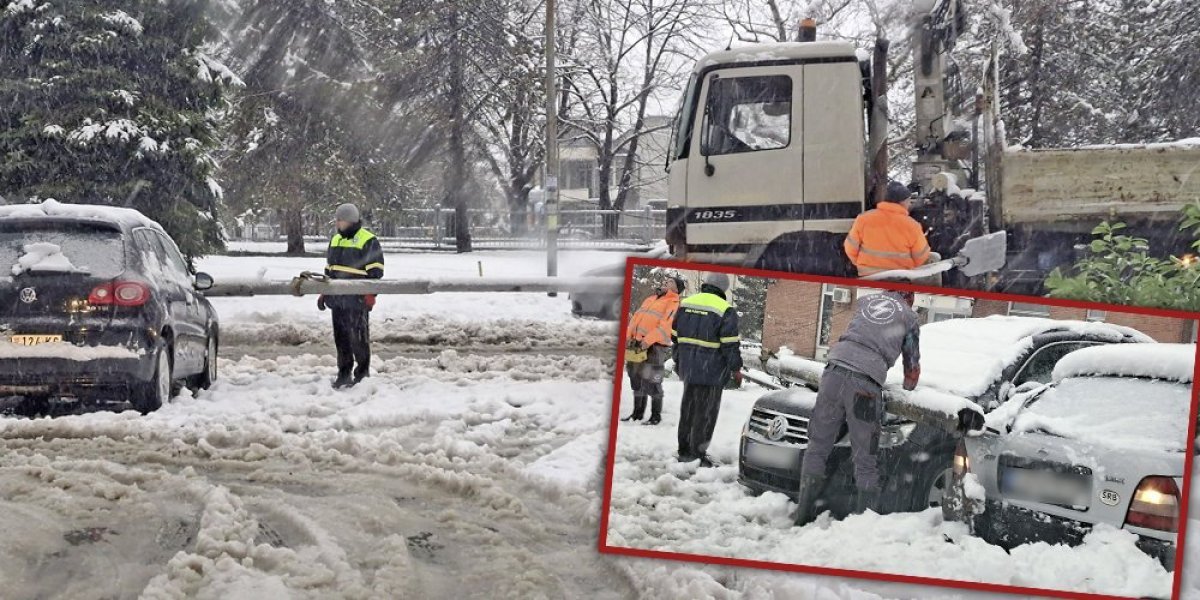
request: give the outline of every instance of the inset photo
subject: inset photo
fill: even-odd
[[[614,399],[608,478],[600,536],[601,552],[1046,596],[1177,597],[1197,417],[1195,391],[1197,320],[1187,313],[829,277],[820,277],[632,258]]]

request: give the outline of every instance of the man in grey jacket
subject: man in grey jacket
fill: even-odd
[[[912,292],[886,291],[863,296],[856,302],[854,315],[845,332],[830,350],[827,365],[822,375],[817,398],[808,429],[809,440],[802,463],[799,504],[794,517],[796,525],[802,526],[815,519],[815,504],[825,484],[826,464],[843,422],[848,425],[857,492],[853,512],[860,513],[869,508],[879,513],[880,476],[878,470],[878,448],[885,408],[882,391],[887,372],[899,356],[903,355],[905,390],[914,390],[920,374],[919,355],[919,319],[912,307],[914,299]]]

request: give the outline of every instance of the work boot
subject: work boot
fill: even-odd
[[[625,421],[639,421],[643,419],[646,406],[646,396],[635,396],[633,412],[628,416],[620,420]]]
[[[369,376],[369,372],[366,369],[360,372],[356,371],[351,381],[351,385],[355,385],[357,384]]]
[[[335,389],[343,389],[352,385],[352,379],[349,373],[339,373],[336,378],[332,383],[332,387]]]
[[[883,514],[879,507],[880,491],[877,487],[872,489],[858,489],[856,496],[852,514],[863,514],[868,508],[878,514]]]
[[[705,454],[699,458],[699,467],[704,468],[709,468],[713,467],[718,466],[718,463],[712,459],[709,455]]]
[[[825,484],[825,477],[821,475],[802,474],[800,481],[798,505],[792,516],[795,526],[804,526],[813,521],[817,516],[816,505]]]
[[[651,415],[645,424],[650,425],[655,425],[661,423],[662,397],[653,397],[651,400]]]

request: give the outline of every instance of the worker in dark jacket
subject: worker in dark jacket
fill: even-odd
[[[369,312],[374,304],[374,295],[323,295],[318,298],[319,310],[331,309],[337,358],[338,373],[333,385],[336,389],[353,386],[369,375],[370,351]],[[325,272],[331,279],[378,279],[383,276],[384,258],[381,246],[375,235],[362,227],[360,212],[354,204],[345,203],[339,206],[335,213],[336,233],[329,244]]]
[[[699,459],[701,466],[710,467],[713,463],[707,452],[719,413],[721,397],[724,386],[733,372],[739,372],[742,366],[737,312],[725,298],[731,284],[729,275],[713,273],[707,276],[698,293],[682,300],[676,315],[673,331],[675,369],[684,383],[684,389],[678,429],[678,459],[684,463]]]
[[[869,509],[879,512],[880,476],[878,470],[878,449],[885,409],[882,390],[888,370],[902,354],[905,390],[914,390],[920,374],[919,319],[912,307],[914,299],[913,293],[888,290],[860,297],[855,306],[855,313],[845,332],[832,347],[819,386],[816,402],[808,427],[808,444],[803,458],[798,509],[794,515],[795,525],[804,525],[815,519],[815,505],[825,484],[827,460],[844,422],[848,426],[857,493],[853,510],[857,514]]]

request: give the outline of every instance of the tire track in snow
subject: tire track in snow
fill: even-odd
[[[379,364],[379,374],[346,393],[331,394],[332,356],[309,356],[221,361],[225,378],[210,391],[184,396],[147,418],[128,413],[101,413],[35,420],[0,419],[0,488],[13,506],[39,508],[44,526],[28,531],[27,542],[4,546],[11,559],[0,567],[0,579],[19,582],[17,589],[119,597],[141,594],[146,598],[270,596],[381,598],[401,595],[477,597],[627,597],[632,593],[621,570],[595,552],[595,489],[564,485],[527,473],[526,465],[574,440],[576,431],[597,429],[606,405],[590,398],[606,395],[608,367],[594,357],[476,356],[444,352],[430,359],[394,358]],[[17,564],[72,573],[56,584]],[[130,539],[164,540],[159,552],[127,545]],[[92,532],[96,539],[73,545],[65,539],[74,532]],[[95,562],[98,556],[121,556],[114,566]],[[564,409],[568,403],[583,404],[582,415]]]

